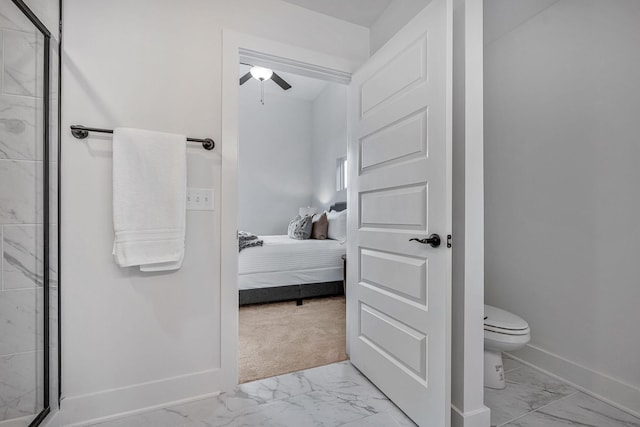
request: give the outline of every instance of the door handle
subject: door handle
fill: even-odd
[[[416,241],[422,244],[428,244],[435,248],[439,247],[441,243],[441,239],[439,235],[437,234],[432,234],[427,238],[420,239],[418,238],[412,238],[408,240],[411,241]]]

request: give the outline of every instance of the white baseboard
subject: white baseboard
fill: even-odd
[[[559,356],[532,345],[528,345],[521,350],[510,354],[514,359],[568,383],[577,389],[635,416],[640,418],[640,388],[627,384],[620,380],[595,371]]]
[[[489,408],[485,407],[472,412],[462,413],[459,409],[452,405],[452,421],[451,423],[452,427],[490,427],[490,412]]]
[[[60,426],[77,427],[92,423],[102,422],[130,415],[146,412],[163,407],[185,403],[218,395],[220,391],[218,387],[222,382],[220,369],[214,369],[176,377],[83,395],[64,398],[61,402],[60,412],[58,417]]]
[[[61,423],[60,422],[59,411],[60,410],[57,409],[53,410],[53,412],[48,415],[45,419],[42,424],[42,427],[62,427]]]
[[[29,424],[34,417],[33,415],[29,415],[31,416],[27,416],[0,421],[0,427],[23,427],[29,425]]]
[[[0,421],[0,427],[23,427],[29,425],[32,420],[33,420],[34,416],[32,415],[19,418],[2,421]],[[43,427],[60,427],[60,423],[58,421],[58,413],[57,408],[47,415],[40,425]]]

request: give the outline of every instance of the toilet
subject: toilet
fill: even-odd
[[[484,332],[484,386],[495,389],[505,389],[505,380],[502,356],[502,351],[514,351],[522,348],[530,341],[530,330],[527,322],[518,316],[505,310],[500,309],[489,305],[485,305]]]

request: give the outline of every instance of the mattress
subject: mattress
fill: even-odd
[[[242,250],[239,254],[239,275],[238,284],[240,290],[270,287],[339,281],[343,279],[343,262],[341,258],[346,252],[346,244],[331,239],[321,240],[310,239],[304,240],[292,239],[285,235],[259,236],[264,242],[263,247],[253,247]]]

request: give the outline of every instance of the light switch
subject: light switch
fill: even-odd
[[[187,201],[186,205],[188,210],[213,211],[214,209],[214,193],[213,189],[209,188],[200,188],[189,187],[187,190]]]

